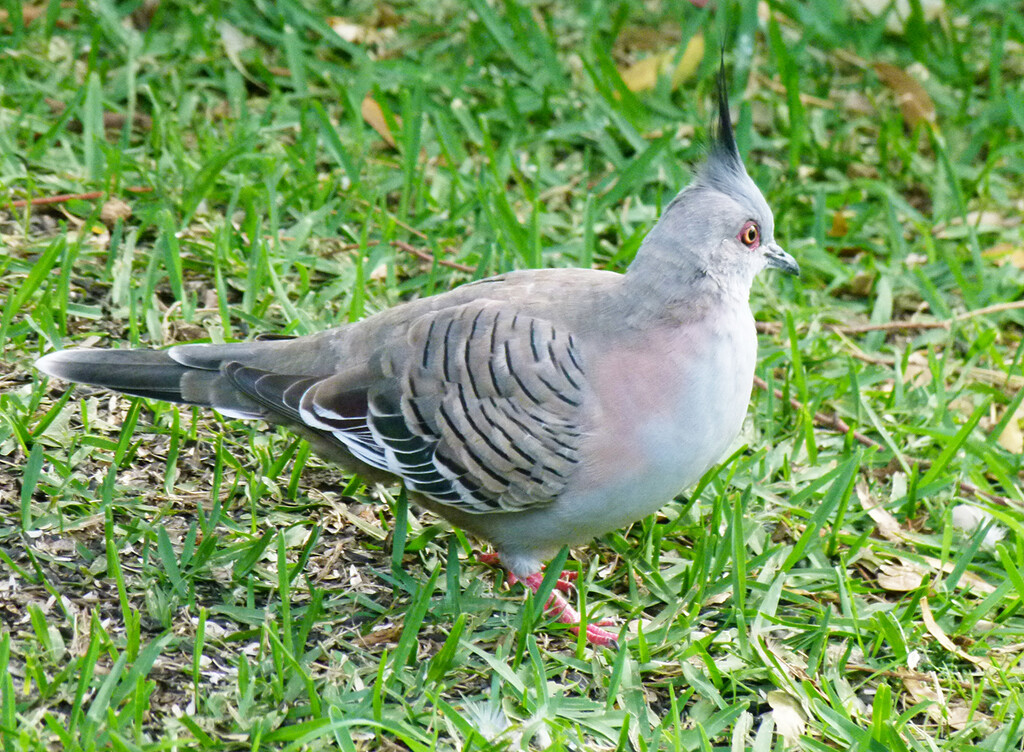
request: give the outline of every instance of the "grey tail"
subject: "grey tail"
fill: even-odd
[[[171,355],[181,348],[166,350],[115,350],[83,348],[53,352],[36,361],[35,367],[50,376],[69,381],[111,389],[125,394],[170,402],[212,407],[230,417],[249,418],[265,418],[267,411],[235,386],[216,361],[198,367],[180,362]]]
[[[50,376],[69,381],[107,388],[127,394],[172,402],[185,403],[181,387],[181,379],[189,369],[173,360],[166,350],[127,350],[77,349],[53,352],[36,361],[35,367]]]

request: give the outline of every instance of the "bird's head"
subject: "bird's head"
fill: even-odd
[[[665,209],[659,221],[646,238],[633,264],[641,269],[653,262],[658,265],[676,267],[680,272],[746,295],[754,276],[765,267],[776,268],[790,274],[799,274],[799,266],[792,256],[783,250],[774,237],[774,216],[761,192],[746,172],[736,144],[731,123],[723,67],[718,77],[718,122],[713,130],[706,160],[698,169],[692,182],[679,193]]]

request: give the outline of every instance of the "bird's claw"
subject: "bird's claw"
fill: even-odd
[[[560,623],[571,625],[571,631],[578,635],[581,627],[581,616],[563,595],[572,591],[579,574],[575,571],[567,570],[561,573],[545,605],[545,613],[554,618]],[[609,647],[614,650],[618,648],[617,636],[603,627],[615,626],[614,620],[604,619],[598,621],[588,622],[586,626],[586,639],[588,643],[601,647]],[[544,572],[537,572],[521,579],[511,572],[507,572],[506,583],[511,586],[519,582],[531,590],[534,594],[538,593],[543,582]],[[478,560],[484,564],[501,566],[500,557],[495,553],[486,553],[478,555]]]

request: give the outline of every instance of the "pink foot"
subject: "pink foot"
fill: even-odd
[[[559,590],[562,583],[569,584],[565,579],[559,579],[558,584],[551,593],[545,606],[545,610],[548,615],[556,618],[558,622],[571,625],[571,631],[578,636],[580,629],[581,617],[574,607],[568,602]],[[617,636],[601,627],[613,625],[608,619],[600,622],[588,623],[586,629],[586,641],[596,646],[617,648]],[[542,571],[531,575],[521,580],[511,573],[508,574],[508,581],[510,585],[518,580],[536,594],[539,590],[544,578]],[[562,578],[567,575],[572,573],[564,572]]]
[[[581,616],[562,594],[570,592],[578,574],[574,571],[563,571],[545,605],[545,612],[560,623],[572,625],[570,630],[579,635]],[[617,648],[617,636],[601,627],[614,626],[612,619],[588,623],[586,627],[586,641],[596,646]],[[521,579],[509,571],[506,580],[509,585],[521,583],[537,595],[544,577],[543,572],[538,572]],[[490,565],[500,565],[500,559],[496,553],[479,554],[478,560],[482,563]]]

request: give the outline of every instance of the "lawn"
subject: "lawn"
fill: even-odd
[[[783,750],[1024,750],[1024,433],[1024,12],[994,1],[910,2],[902,17],[869,0],[714,2],[702,11],[680,0],[334,2],[51,2],[6,3],[0,17],[0,750]],[[659,514],[568,554],[579,575],[576,603],[592,619],[615,619],[620,649],[592,649],[476,556],[480,545],[408,503],[398,487],[369,486],[322,461],[287,431],[44,379],[31,362],[52,348],[149,346],[309,333],[508,269],[571,265],[623,271],[664,206],[692,175],[711,119],[720,47],[724,50],[738,145],[776,215],[776,237],[804,269],[799,279],[764,273],[751,296],[760,334],[758,376],[746,426],[731,455]]]

